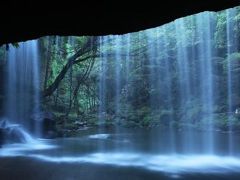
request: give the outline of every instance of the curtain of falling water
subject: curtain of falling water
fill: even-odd
[[[206,128],[207,132],[205,133],[203,138],[204,144],[204,151],[208,153],[214,153],[214,134],[213,129],[214,125],[213,123],[214,119],[213,114],[213,106],[214,102],[213,95],[213,78],[212,59],[213,55],[212,48],[212,44],[211,40],[212,39],[213,32],[211,28],[211,13],[207,12],[203,12],[205,13],[198,14],[196,17],[196,21],[197,35],[199,39],[198,53],[197,51],[199,61],[200,71],[200,75],[199,75],[201,87],[201,103],[203,114],[203,122],[205,119]]]
[[[105,116],[104,116],[106,112],[106,65],[107,61],[105,52],[104,51],[104,47],[106,40],[106,38],[105,37],[101,37],[100,40],[100,48],[101,54],[100,58],[101,58],[99,74],[100,79],[99,82],[99,101],[100,99],[99,108],[99,120],[100,130],[102,126],[102,125],[105,121]]]
[[[131,35],[129,34],[127,34],[122,37],[122,44],[124,44],[124,48],[123,52],[124,56],[123,60],[125,61],[124,64],[125,71],[123,70],[123,77],[125,74],[125,87],[124,91],[125,101],[128,102],[129,100],[128,96],[129,96],[131,88],[131,71],[132,65],[131,67],[132,58],[130,54],[131,46]],[[123,150],[131,151],[133,148],[131,143],[129,143],[125,145]],[[125,108],[125,114],[129,114],[130,113],[129,106],[130,108],[129,104],[125,104],[127,105],[127,108]],[[125,120],[126,122],[126,119]]]
[[[168,125],[170,141],[164,144],[154,142],[152,148],[157,148],[167,146],[168,152],[176,153],[179,152],[178,143],[183,144],[183,152],[188,153],[202,152],[212,154],[217,152],[218,140],[215,136],[216,130],[215,124],[216,120],[215,105],[221,94],[220,90],[216,85],[216,76],[223,76],[216,69],[214,57],[217,56],[214,47],[214,34],[216,26],[215,21],[216,16],[208,11],[194,16],[187,20],[183,19],[179,19],[175,21],[172,27],[175,36],[173,41],[172,35],[167,33],[167,25],[135,34],[133,36],[136,42],[130,44],[131,34],[120,36],[111,36],[112,41],[113,63],[113,84],[114,98],[113,98],[116,121],[123,121],[118,117],[122,113],[120,109],[126,109],[127,106],[139,105],[141,102],[140,98],[133,96],[135,101],[132,105],[131,101],[128,97],[124,104],[121,102],[123,94],[122,91],[125,87],[127,97],[129,93],[138,94],[139,88],[130,83],[132,78],[130,74],[134,74],[138,78],[142,78],[142,84],[148,81],[145,85],[149,85],[149,103],[144,101],[146,107],[152,112],[150,126],[153,121]],[[227,90],[227,96],[228,111],[234,112],[235,108],[232,95],[237,93],[237,87],[232,86],[238,84],[232,70],[233,66],[228,59],[226,80]],[[237,47],[236,42],[233,37],[234,25],[232,19],[235,12],[229,9],[227,13],[226,30],[227,56],[237,51]],[[106,75],[105,70],[110,62],[108,58],[102,55],[101,59],[108,59],[104,65],[101,65],[100,80],[100,99],[106,99],[107,94],[103,95],[103,91],[108,92],[106,87],[103,88],[103,84],[107,84]],[[202,140],[196,141],[193,131],[198,122],[203,127]],[[139,46],[138,51],[135,51],[133,61],[129,62],[132,45],[135,47]],[[181,125],[184,124],[184,129],[179,132],[175,132],[175,127],[172,125],[176,122]],[[231,142],[232,136],[230,132],[229,137],[229,151],[231,152],[233,148]],[[188,114],[194,113],[195,110],[200,112],[192,119]],[[229,116],[229,131],[231,131],[231,121]],[[152,136],[162,136],[160,131]],[[167,116],[155,116],[163,113],[167,114]],[[138,67],[138,71],[134,73],[134,67]],[[141,55],[146,48],[145,56]],[[190,21],[192,29],[188,29]],[[106,111],[100,106],[100,111]],[[175,43],[175,48],[170,47]]]
[[[149,74],[150,94],[150,105],[152,113],[155,113],[160,107],[159,108],[160,103],[159,88],[159,72],[160,72],[157,65],[157,48],[155,40],[156,33],[156,29],[151,29],[146,31],[147,45],[147,50],[148,60]]]
[[[177,69],[179,76],[178,74],[179,92],[180,97],[179,103],[179,107],[183,107],[180,109],[182,113],[186,113],[187,110],[188,112],[188,104],[190,103],[191,99],[191,80],[190,76],[191,70],[187,48],[188,43],[189,39],[188,41],[185,31],[186,33],[186,27],[184,23],[184,19],[182,18],[175,21],[176,37],[177,55],[176,53],[177,61]],[[192,151],[192,128],[191,130],[192,119],[185,119],[186,117],[182,116],[180,120],[187,123],[187,127],[185,131],[186,131],[182,140],[184,142],[189,142],[184,144],[184,151]]]
[[[34,95],[33,98],[33,108],[34,106],[33,114],[38,115],[40,112],[40,73],[39,69],[40,65],[39,58],[38,43],[35,39],[31,44],[30,43],[28,49],[30,49],[29,55],[30,56],[26,58],[32,59],[32,65],[31,65],[33,70],[32,71],[33,81],[32,83]],[[35,127],[35,134],[39,137],[43,136],[42,135],[42,123],[40,117],[37,121],[36,119],[34,123]],[[30,53],[32,50],[32,54]]]
[[[162,39],[158,38],[158,44],[160,44],[158,51],[163,53],[164,51],[164,54],[162,54],[163,60],[162,68],[161,68],[163,71],[162,77],[163,75],[163,81],[166,82],[165,87],[162,91],[164,91],[164,94],[163,94],[166,99],[166,109],[168,110],[169,114],[169,128],[170,146],[170,152],[172,153],[176,153],[176,141],[174,125],[173,106],[173,102],[172,95],[173,97],[172,90],[173,87],[172,82],[172,77],[170,65],[171,65],[171,61],[169,58],[167,53],[168,51],[167,39],[166,34],[166,30],[163,26],[162,35]]]
[[[121,90],[121,71],[122,65],[121,48],[121,44],[122,36],[120,35],[116,35],[115,37],[114,35],[115,47],[115,60],[114,58],[115,64],[114,63],[115,67],[115,105],[116,121],[118,125],[120,118],[120,116],[119,118],[121,106],[120,102]]]
[[[148,81],[150,93],[150,102],[149,107],[152,115],[154,115],[156,113],[160,113],[160,106],[161,102],[159,98],[160,98],[159,94],[160,90],[158,87],[159,87],[159,79],[160,79],[159,75],[160,72],[157,65],[157,54],[156,37],[156,29],[150,29],[145,32],[145,34],[147,41],[147,62],[145,62],[146,66],[148,67],[145,73],[149,74],[148,77]],[[151,149],[158,149],[161,143],[162,142],[157,143],[155,142],[151,142]],[[151,134],[151,138],[161,136],[161,135],[160,131],[153,131]],[[160,122],[160,119],[156,119],[155,121],[159,120]]]
[[[236,13],[236,9],[233,8],[231,9],[226,10],[226,29],[227,37],[226,41],[227,47],[227,96],[228,112],[229,140],[229,153],[232,154],[233,152],[234,147],[232,132],[232,120],[233,118],[232,113],[234,112],[233,103],[234,100],[232,95],[235,93],[236,93],[233,87],[234,83],[233,78],[233,69],[230,56],[231,58],[232,53],[236,52],[237,48],[236,39],[235,41],[234,34],[234,25],[233,18],[235,17]]]
[[[125,73],[126,77],[125,94],[126,99],[128,102],[128,96],[130,89],[130,79],[131,81],[130,72],[131,68],[130,67],[130,63],[131,59],[130,54],[131,42],[131,38],[130,40],[131,35],[129,34],[125,34],[123,38],[123,42],[125,42],[125,53],[124,51],[125,57]],[[127,111],[126,113],[128,113]]]
[[[32,122],[31,117],[34,115],[38,115],[40,110],[40,98],[39,89],[40,91],[39,67],[38,44],[36,40],[34,40],[21,43],[19,43],[19,47],[17,48],[11,46],[8,53],[8,57],[7,68],[8,66],[7,75],[7,82],[6,97],[7,101],[6,106],[6,116],[9,121],[21,125],[25,128],[30,130],[34,128],[34,130],[37,135],[41,135],[41,122],[37,121],[39,118],[34,122]]]
[[[165,35],[165,29],[155,28],[157,29],[146,31],[148,54],[148,59],[149,77],[151,93],[150,94],[150,106],[152,113],[152,115],[156,114],[160,114],[162,109],[164,109],[167,117],[167,119],[160,119],[157,121],[163,121],[168,124],[168,136],[170,140],[165,146],[168,152],[174,153],[176,152],[175,143],[175,133],[173,127],[173,116],[172,111],[173,111],[171,87],[172,87],[171,76],[168,56],[166,55],[167,49],[167,39]],[[153,143],[152,146],[154,148],[158,148],[163,145],[157,143]],[[159,130],[157,136],[161,136],[161,130]],[[152,137],[156,136],[155,132],[154,130]]]
[[[105,132],[104,122],[105,124],[106,122],[107,115],[106,110],[106,78],[107,60],[107,56],[106,52],[104,48],[107,44],[108,46],[108,36],[104,36],[100,37],[100,53],[101,51],[100,60],[99,79],[99,100],[98,119],[99,117],[98,124],[99,125],[98,132],[100,134],[104,134]],[[105,147],[103,141],[100,140],[98,143],[99,150],[102,151],[106,148]]]

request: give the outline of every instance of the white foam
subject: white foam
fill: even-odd
[[[111,135],[109,134],[95,134],[93,135],[89,135],[88,137],[92,139],[106,139]]]
[[[209,155],[157,155],[137,154],[131,153],[133,154],[125,153],[95,153],[84,156],[75,157],[56,157],[41,155],[30,155],[32,157],[46,161],[58,163],[63,163],[61,162],[70,163],[83,163],[83,162],[87,163],[104,164],[120,166],[130,166],[141,167],[146,169],[164,172],[169,173],[187,173],[191,172],[200,173],[219,173],[240,172],[240,158],[238,157],[221,156]]]
[[[20,156],[25,154],[25,152],[35,150],[37,150],[50,149],[58,147],[54,145],[50,145],[45,142],[39,140],[33,139],[35,140],[30,143],[19,143],[9,144],[3,145],[3,146],[0,150],[0,156]]]

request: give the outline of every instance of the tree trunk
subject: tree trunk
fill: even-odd
[[[51,57],[50,53],[51,51],[50,52],[51,44],[51,39],[50,42],[48,44],[48,48],[46,60],[47,60],[46,65],[45,71],[44,84],[44,89],[43,87],[44,91],[47,87],[47,84],[49,72],[50,61]]]
[[[81,56],[85,55],[93,50],[91,49],[92,45],[92,39],[90,38],[83,47],[78,50],[74,55],[69,58],[68,57],[67,63],[63,68],[52,84],[42,92],[44,98],[45,97],[52,95],[52,93],[56,90],[59,85],[61,81],[65,76],[69,69],[73,65],[86,60],[92,57],[96,57],[96,55],[90,55],[80,58]]]

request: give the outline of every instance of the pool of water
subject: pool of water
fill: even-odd
[[[228,135],[223,133],[215,133],[216,140],[214,152],[210,153],[205,151],[205,146],[202,132],[196,132],[192,134],[195,141],[189,145],[179,137],[184,136],[184,132],[175,132],[175,142],[173,147],[171,143],[172,139],[168,131],[164,131],[157,129],[150,130],[142,129],[123,129],[119,130],[110,129],[102,131],[95,129],[89,129],[82,132],[80,137],[74,138],[65,138],[49,140],[45,140],[41,139],[31,144],[16,144],[4,145],[0,150],[0,175],[1,179],[108,179],[191,179],[240,179],[240,158],[239,135],[234,135],[235,147],[234,154],[229,154],[228,149]]]

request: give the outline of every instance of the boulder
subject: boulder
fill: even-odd
[[[4,134],[4,140],[5,138],[4,142],[7,143],[26,143],[27,141],[27,140],[22,132],[22,129],[21,131],[20,126],[16,126],[18,125],[10,127],[9,127],[4,130],[5,131]]]
[[[51,112],[41,112],[37,114],[35,114],[32,116],[33,122],[34,120],[36,124],[37,123],[41,126],[42,132],[44,138],[52,138],[56,136],[52,134],[56,134],[56,119],[55,115]]]
[[[14,143],[25,143],[31,139],[30,135],[28,135],[26,131],[24,131],[22,127],[20,125],[16,124],[12,124],[8,122],[5,120],[1,120],[0,123],[0,148],[3,144]]]
[[[52,139],[58,137],[58,133],[56,131],[52,131],[50,130],[46,132],[45,131],[44,138]]]

